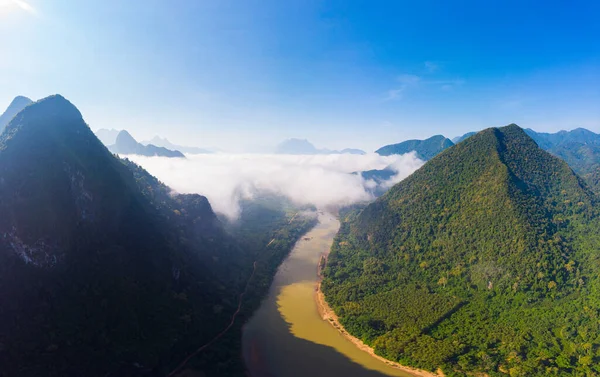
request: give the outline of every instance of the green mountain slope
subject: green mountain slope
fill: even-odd
[[[600,175],[600,135],[583,128],[579,128],[569,131],[560,131],[556,133],[541,133],[527,128],[525,132],[537,143],[539,147],[562,159],[569,164],[572,169],[585,180],[588,185],[596,192],[600,192],[600,186],[597,179]],[[463,140],[475,134],[475,132],[470,132],[457,139]],[[454,140],[456,144],[459,141]]]
[[[379,355],[411,365],[431,370],[441,367],[448,376],[455,376],[483,372],[491,376],[594,375],[599,372],[600,324],[598,320],[600,301],[598,200],[563,161],[545,152],[516,125],[498,129],[487,129],[443,152],[362,211],[347,218],[330,255],[323,287],[326,297],[348,330],[374,347]]]
[[[415,150],[418,158],[427,161],[455,143],[441,135],[437,135],[425,140],[409,140],[399,143],[385,146],[377,150],[376,153],[383,156],[398,154],[405,154]]]
[[[542,148],[566,161],[573,169],[577,173],[587,182],[594,191],[600,192],[600,186],[597,179],[600,174],[600,135],[583,128],[579,128],[571,131],[562,131],[553,134],[545,133],[539,133],[529,129],[525,130],[538,144]]]
[[[469,132],[465,134],[464,135],[453,138],[452,141],[455,144],[457,144],[462,141],[476,134],[478,132]]]

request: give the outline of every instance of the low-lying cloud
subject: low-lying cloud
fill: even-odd
[[[380,156],[376,154],[358,155],[345,154],[327,155],[278,155],[256,154],[222,154],[188,155],[186,159],[167,158],[161,157],[125,156],[143,167],[178,193],[196,193],[206,196],[215,210],[234,220],[240,214],[239,199],[250,198],[256,193],[266,191],[286,196],[298,204],[311,204],[319,208],[331,206],[340,206],[373,200],[372,190],[376,184],[374,181],[366,181],[359,175],[350,173],[376,169],[392,169],[396,174],[382,185],[389,187],[408,176],[424,163],[412,153],[404,155]]]

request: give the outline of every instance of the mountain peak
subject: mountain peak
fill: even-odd
[[[590,300],[588,292],[595,292],[600,283],[597,266],[590,266],[588,260],[598,248],[598,241],[589,236],[598,232],[596,196],[586,188],[565,162],[543,150],[516,124],[500,128],[489,128],[444,151],[360,212],[354,213],[345,220],[329,256],[322,286],[327,299],[348,331],[360,339],[368,339],[378,354],[393,360],[406,360],[413,366],[463,375],[511,369],[526,365],[528,372],[522,375],[547,376],[548,366],[565,368],[558,361],[561,348],[550,351],[546,344],[576,342],[578,334],[553,333],[538,323],[547,323],[555,329],[585,326],[589,321],[585,314],[577,314]],[[504,346],[521,340],[525,332],[529,341],[519,343],[522,355],[545,354],[545,359],[511,360],[515,348]],[[491,355],[489,364],[470,356],[478,353]],[[570,266],[584,266],[579,271]],[[573,316],[564,316],[568,309]],[[428,352],[421,352],[426,343]]]
[[[285,140],[278,145],[275,151],[276,154],[308,155],[323,154],[357,154],[362,155],[366,153],[360,149],[350,148],[346,148],[340,151],[336,150],[322,149],[317,148],[307,139],[295,138],[291,138]]]
[[[170,189],[142,169],[123,164],[103,146],[85,123],[78,110],[62,96],[52,96],[31,105],[14,117],[0,139],[0,295],[2,302],[0,313],[0,376],[49,376],[79,375],[94,376],[135,376],[148,375],[147,371],[163,371],[171,360],[183,358],[194,341],[205,343],[212,335],[210,323],[220,323],[219,313],[205,315],[217,304],[234,295],[239,286],[238,275],[247,272],[245,263],[240,263],[239,273],[232,273],[231,284],[212,271],[233,267],[222,259],[229,255],[243,255],[233,239],[224,233],[206,198],[199,195],[184,195],[175,199],[170,194]],[[205,306],[195,304],[207,299]],[[214,255],[221,257],[217,266]],[[139,363],[140,367],[131,367],[133,362]],[[185,315],[193,320],[182,321]],[[221,290],[228,289],[227,297]]]
[[[18,95],[12,100],[10,105],[8,106],[10,107],[16,105],[25,104],[25,106],[34,102],[29,98],[25,96]]]
[[[14,117],[16,115],[22,110],[34,101],[26,97],[22,96],[18,96],[13,99],[8,107],[4,113],[0,117],[0,135],[6,126]]]
[[[162,147],[158,147],[152,144],[144,145],[135,140],[128,131],[122,130],[118,134],[114,145],[109,146],[109,148],[113,153],[122,154],[133,154],[149,156],[177,157],[182,158],[186,157],[180,151],[172,150]]]
[[[316,147],[306,139],[291,138],[282,142],[278,145],[276,149],[276,153],[281,154],[315,154],[319,152]]]
[[[78,109],[69,101],[61,95],[56,94],[56,95],[49,96],[32,103],[23,110],[28,112],[28,116],[47,117],[66,119],[82,119],[82,115]]]
[[[432,158],[444,150],[455,144],[452,141],[442,135],[436,135],[424,140],[409,140],[399,143],[385,146],[377,150],[376,153],[385,156],[397,154],[405,154],[413,151],[416,152],[417,157],[426,161]]]
[[[59,148],[67,139],[71,140],[85,138],[86,143],[95,138],[91,131],[84,121],[80,112],[70,101],[59,95],[53,95],[30,104],[13,117],[0,137],[0,149],[10,143],[26,143],[37,148],[48,147],[52,144]]]
[[[124,144],[133,143],[137,144],[137,142],[129,132],[125,130],[121,130],[117,136],[116,143],[119,144]]]
[[[163,146],[158,144],[156,143],[170,143],[168,139],[167,138],[163,138],[157,135],[156,135],[150,140],[149,144],[153,144],[159,146]]]
[[[38,112],[43,112],[45,116],[61,117],[62,119],[71,118],[82,119],[82,115],[78,109],[68,100],[60,94],[56,94],[44,98],[38,101],[33,103],[31,107],[27,109],[34,108]]]

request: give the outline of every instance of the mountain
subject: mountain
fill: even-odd
[[[425,140],[409,140],[399,143],[385,146],[377,150],[376,153],[383,156],[387,156],[397,154],[404,154],[415,151],[418,158],[425,161],[429,160],[444,150],[455,144],[450,140],[441,135],[437,135]]]
[[[346,154],[365,155],[366,153],[366,152],[360,149],[352,148],[346,148],[339,151],[340,154]],[[332,153],[336,154],[337,152],[338,151],[333,151]]]
[[[109,146],[115,144],[118,135],[120,131],[115,129],[100,129],[95,132],[95,134],[98,138],[105,146]]]
[[[302,155],[319,154],[318,149],[306,139],[299,139],[293,138],[284,141],[277,146],[275,152],[277,154],[287,154]]]
[[[184,146],[172,144],[168,139],[159,137],[160,136],[156,136],[149,141],[143,141],[142,144],[146,145],[150,144],[159,147],[167,148],[167,149],[180,151],[184,153],[195,154],[205,154],[214,153],[210,150],[201,148]]]
[[[32,100],[26,97],[22,96],[16,96],[5,111],[0,117],[0,135],[8,124],[14,117],[16,115],[27,106],[32,103]]]
[[[347,148],[340,151],[324,149],[319,149],[315,147],[312,143],[305,139],[300,139],[292,138],[284,141],[277,146],[275,150],[275,154],[307,155],[324,154],[354,154],[363,155],[367,153],[359,149]]]
[[[374,169],[360,172],[352,173],[355,174],[359,174],[367,182],[365,185],[365,189],[376,197],[383,195],[391,186],[390,180],[399,173],[390,166],[383,169]]]
[[[329,256],[322,287],[327,299],[348,331],[373,347],[376,353],[392,360],[427,370],[442,369],[447,376],[483,375],[498,376],[599,375],[600,326],[598,308],[600,304],[600,265],[597,260],[600,247],[600,206],[597,198],[565,162],[544,151],[517,125],[487,129],[444,151],[363,210],[347,215]]]
[[[600,145],[600,135],[583,128],[578,128],[570,131],[560,131],[556,133],[542,133],[536,132],[530,129],[526,129],[525,132],[536,141],[541,148],[548,150],[559,145],[564,145],[573,143],[584,144],[589,144]]]
[[[297,216],[276,214],[277,224],[263,216],[259,238],[277,239],[269,249],[243,245],[223,228],[205,197],[198,195],[171,195],[171,190],[138,166],[111,154],[86,125],[78,108],[58,94],[33,103],[13,118],[0,138],[0,298],[0,376],[164,376],[201,345],[212,339],[229,325],[234,311],[248,317],[260,301],[260,293],[267,289],[278,260],[288,251],[310,223]],[[225,344],[212,344],[211,351],[198,356],[189,364],[201,375],[217,376],[228,375],[231,367],[243,375],[239,346],[241,324],[238,320]],[[251,303],[239,309],[238,300],[245,286]]]
[[[455,145],[456,144],[476,134],[478,132],[469,132],[461,136],[453,138],[452,141]]]
[[[176,158],[185,158],[185,156],[180,152],[176,150],[170,150],[165,148],[152,145],[144,145],[137,142],[127,131],[124,130],[119,132],[115,144],[108,147],[111,152],[118,154],[133,154],[147,156],[158,156]]]
[[[524,131],[535,140],[540,147],[561,158],[569,164],[575,172],[582,176],[595,192],[600,192],[600,186],[598,180],[600,176],[600,135],[583,128],[579,128],[569,131],[562,131],[553,134],[547,133],[539,133],[529,129]]]
[[[191,305],[194,300],[222,301],[197,286],[199,281],[210,282],[211,269],[200,264],[186,248],[179,248],[164,220],[138,190],[132,173],[101,144],[84,122],[78,110],[61,96],[52,96],[30,105],[14,118],[0,138],[0,235],[0,296],[2,300],[0,312],[0,360],[3,375],[46,376],[82,375],[96,376],[113,375],[136,375],[131,368],[139,372],[168,364],[172,350],[190,329],[200,335],[196,321],[219,323]],[[214,222],[214,215],[205,202],[202,210],[203,224]],[[181,321],[187,315],[193,323]],[[217,252],[213,246],[208,252]]]

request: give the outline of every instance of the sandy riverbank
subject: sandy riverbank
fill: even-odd
[[[444,377],[443,371],[439,370],[435,373],[405,366],[401,364],[386,359],[376,354],[373,349],[364,343],[359,339],[353,336],[344,329],[335,313],[326,302],[324,295],[321,290],[321,284],[319,280],[316,287],[315,299],[320,316],[325,321],[329,323],[341,333],[345,338],[351,342],[358,348],[391,367],[399,369],[416,377]]]

